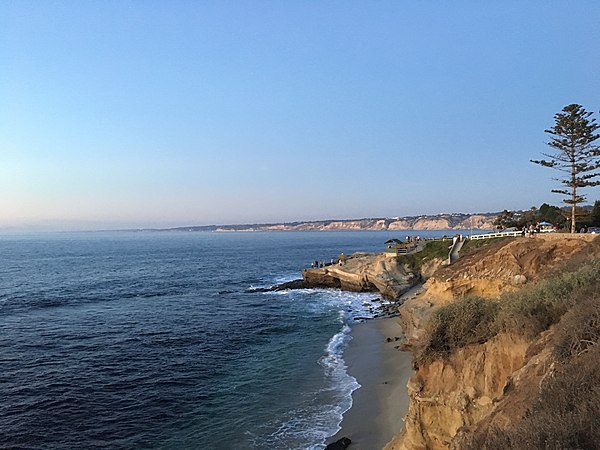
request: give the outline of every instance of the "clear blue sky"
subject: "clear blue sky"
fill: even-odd
[[[528,163],[547,149],[544,129],[553,125],[553,115],[568,103],[578,103],[600,116],[600,1],[426,1],[4,1],[0,3],[0,229],[88,229],[415,215],[445,212],[484,212],[535,207],[544,202],[560,204],[561,197],[551,193],[553,171]],[[600,188],[586,190],[590,201],[600,199]]]

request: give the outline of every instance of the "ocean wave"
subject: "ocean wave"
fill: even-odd
[[[325,348],[325,354],[317,361],[322,367],[327,381],[326,385],[317,390],[311,401],[292,411],[288,415],[289,419],[282,422],[274,433],[270,434],[266,440],[255,441],[256,448],[261,448],[265,445],[272,448],[307,448],[313,450],[324,449],[326,439],[334,435],[340,430],[343,416],[352,406],[352,393],[361,386],[355,378],[348,373],[346,363],[343,357],[344,352],[351,338],[351,327],[348,323],[348,312],[342,309],[339,313],[339,318],[343,325],[340,331],[330,338]],[[352,305],[361,304],[362,295],[350,295],[349,297],[335,296],[329,300],[337,305],[348,304]]]

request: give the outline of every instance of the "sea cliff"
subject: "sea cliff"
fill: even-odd
[[[196,231],[229,232],[280,231],[373,231],[422,230],[490,230],[495,228],[494,222],[499,213],[487,213],[469,214],[457,213],[447,214],[443,214],[384,218],[342,219],[337,219],[310,221],[303,221],[280,223],[225,225],[212,225],[181,227],[158,230],[156,231]]]
[[[414,255],[412,263],[380,254],[355,254],[346,259],[345,264],[303,271],[303,284],[308,287],[324,286],[355,291],[374,291],[397,301],[398,320],[404,333],[401,348],[413,352],[414,373],[407,384],[408,409],[396,436],[385,446],[385,450],[446,449],[544,448],[544,435],[555,448],[587,448],[581,439],[594,439],[591,423],[600,420],[600,410],[596,405],[600,399],[595,382],[600,365],[600,310],[600,239],[592,235],[546,234],[532,237],[503,238],[480,243],[465,244],[463,255],[452,265],[442,264],[442,258],[431,258],[415,265],[419,254]],[[578,372],[589,373],[581,383],[584,394],[571,393],[568,379]],[[425,283],[418,295],[402,295],[424,279]],[[549,428],[530,418],[538,413],[553,425]],[[545,406],[549,398],[557,398],[562,404]],[[567,411],[576,407],[581,410],[575,418]]]
[[[534,411],[549,378],[561,363],[557,358],[557,342],[554,336],[577,302],[573,300],[583,288],[598,292],[598,273],[585,264],[596,264],[600,255],[600,242],[594,236],[546,235],[534,239],[520,238],[501,240],[466,256],[453,265],[440,268],[427,282],[423,293],[400,306],[400,319],[406,338],[405,348],[413,350],[415,371],[408,384],[409,406],[403,428],[384,449],[389,450],[428,449],[520,448],[527,439],[523,430],[526,417]],[[554,448],[553,438],[561,449],[572,437],[564,441],[550,433],[550,448]],[[600,325],[595,324],[597,329],[592,335],[593,342],[600,341]],[[585,324],[569,325],[578,329]],[[600,419],[597,413],[591,420]]]

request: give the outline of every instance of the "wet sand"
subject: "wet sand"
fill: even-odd
[[[402,330],[395,318],[368,321],[354,325],[351,332],[352,339],[344,353],[344,358],[348,367],[348,371],[362,386],[353,393],[353,407],[344,414],[340,430],[334,437],[329,439],[327,443],[333,442],[345,436],[353,440],[349,450],[373,450],[382,449],[403,427],[403,419],[408,409],[407,381],[412,374],[411,353],[399,351],[396,347],[401,341],[394,341],[395,336],[402,337]],[[392,342],[385,342],[388,337],[392,338]]]

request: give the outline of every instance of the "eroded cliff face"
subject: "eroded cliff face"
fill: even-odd
[[[302,272],[304,282],[306,287],[327,287],[340,288],[344,290],[360,292],[373,291],[378,292],[388,298],[395,299],[411,288],[419,278],[397,262],[396,258],[390,258],[381,253],[373,254],[357,253],[347,258],[344,266],[333,265],[317,269],[308,269]]]
[[[494,400],[491,406],[479,419],[465,425],[457,430],[450,442],[449,448],[455,450],[463,448],[464,444],[475,436],[482,436],[495,428],[504,429],[519,422],[520,418],[524,416],[539,394],[541,385],[544,379],[552,376],[554,365],[552,355],[552,340],[553,330],[544,333],[533,342],[528,344],[523,340],[517,352],[521,351],[525,344],[526,350],[521,364],[516,364],[513,373],[507,373],[503,390]]]
[[[502,333],[483,344],[471,345],[455,351],[446,359],[420,363],[408,385],[410,401],[404,429],[386,446],[385,450],[444,449],[459,449],[465,437],[477,433],[484,435],[490,428],[507,426],[521,416],[539,393],[540,381],[552,373],[551,349],[548,343],[551,329],[532,341]],[[407,349],[415,348],[422,342],[426,320],[437,307],[468,295],[475,295],[496,299],[504,292],[518,289],[525,284],[537,281],[562,265],[579,257],[600,256],[600,242],[593,236],[545,235],[534,239],[520,238],[495,243],[461,259],[452,266],[439,268],[426,283],[424,293],[407,301],[399,308],[401,324],[405,332]]]
[[[502,396],[511,375],[524,366],[526,353],[529,343],[522,339],[506,335],[499,335],[483,345],[477,345],[464,348],[452,355],[447,361],[437,360],[420,367],[407,384],[410,400],[408,413],[405,419],[405,431],[386,446],[385,450],[408,450],[423,449],[440,450],[449,448],[451,442],[461,428],[471,426],[477,423],[492,411],[494,405]]]
[[[349,230],[434,230],[453,229],[457,230],[484,229],[492,230],[495,226],[494,222],[498,213],[489,213],[485,214],[445,214],[387,218],[380,218],[348,220],[330,220],[288,223],[260,224],[233,225],[181,228],[187,230],[198,230],[223,232],[238,231],[326,231]]]
[[[513,291],[526,283],[536,281],[559,265],[573,258],[574,255],[586,253],[591,250],[595,251],[596,245],[589,246],[595,235],[579,235],[572,237],[562,234],[544,234],[532,239],[526,238],[516,238],[509,241],[502,241],[460,259],[454,264],[438,271],[429,280],[427,286],[427,298],[436,303],[448,301],[469,295],[496,299],[502,292]]]

